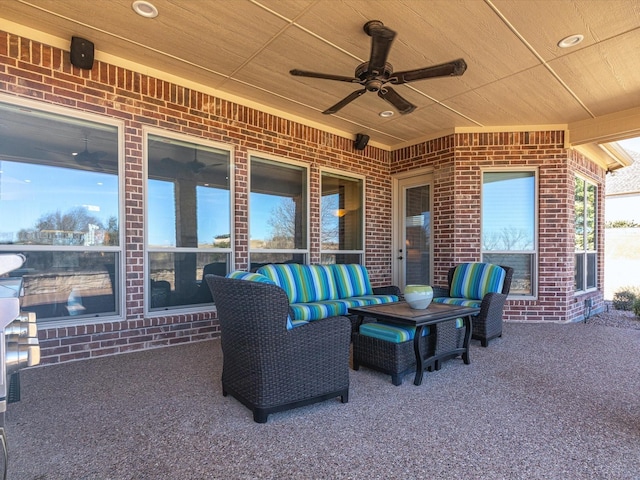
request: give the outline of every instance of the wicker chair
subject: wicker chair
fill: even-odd
[[[221,343],[223,355],[222,387],[224,396],[230,394],[250,409],[256,422],[265,423],[270,414],[340,396],[342,403],[348,403],[349,383],[349,356],[351,325],[347,317],[332,317],[287,329],[287,320],[289,305],[286,293],[279,286],[243,280],[207,275],[206,280],[216,301],[217,312],[221,330]]]
[[[503,318],[503,310],[511,285],[513,273],[513,268],[505,266],[500,266],[505,272],[505,276],[501,293],[486,293],[482,299],[480,306],[481,310],[479,314],[472,319],[472,339],[480,340],[482,347],[487,347],[489,341],[502,336]],[[441,297],[449,297],[456,267],[449,268],[448,275],[448,287],[433,287],[434,293],[434,298]]]

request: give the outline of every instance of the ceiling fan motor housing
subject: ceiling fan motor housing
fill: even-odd
[[[368,70],[369,62],[365,62],[357,66],[355,73],[355,77],[359,79],[364,83],[368,79],[378,79],[384,82],[384,81],[388,80],[393,72],[393,66],[387,62],[382,72],[377,73],[375,72],[371,72]]]

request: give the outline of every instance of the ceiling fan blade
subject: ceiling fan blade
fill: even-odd
[[[366,92],[366,88],[359,90],[353,92],[349,95],[334,105],[323,112],[323,114],[332,114],[336,113],[345,106]]]
[[[458,59],[453,61],[437,65],[414,70],[398,72],[394,72],[389,82],[396,85],[406,83],[417,80],[448,76],[460,76],[466,71],[467,65],[464,59]]]
[[[396,35],[396,32],[383,25],[382,22],[374,20],[366,23],[364,27],[365,32],[372,37],[372,41],[370,57],[368,67],[368,73],[375,76],[384,72],[391,45]]]
[[[296,69],[292,69],[294,70],[290,70],[290,74],[296,76],[301,76],[306,77],[323,79],[340,81],[352,83],[359,83],[362,81],[359,78],[336,75],[313,72]]]
[[[417,107],[411,103],[398,94],[395,90],[390,87],[384,87],[378,91],[378,96],[382,98],[386,101],[393,105],[401,114],[406,114],[410,113]]]

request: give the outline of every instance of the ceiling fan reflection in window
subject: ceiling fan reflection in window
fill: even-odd
[[[327,74],[294,69],[290,71],[291,75],[361,84],[364,88],[353,92],[343,99],[323,112],[323,114],[334,114],[347,105],[368,91],[373,92],[392,105],[402,114],[410,113],[417,108],[388,85],[399,85],[425,79],[449,76],[461,76],[468,67],[462,58],[446,63],[413,70],[394,72],[391,64],[387,60],[391,45],[397,33],[386,26],[379,20],[371,20],[364,25],[364,31],[372,38],[370,60],[357,66],[354,77]]]
[[[107,156],[107,152],[97,151],[90,152],[88,148],[88,138],[89,137],[85,136],[84,141],[85,146],[83,151],[78,152],[74,152],[71,154],[77,163],[81,165],[90,167],[94,170],[103,171],[104,169],[100,162]]]
[[[84,145],[84,149],[80,150],[72,150],[73,147],[67,145],[75,143],[78,139],[65,137],[61,138],[48,137],[43,140],[41,144],[36,144],[33,148],[33,156],[38,159],[38,163],[67,168],[72,168],[90,171],[99,172],[113,173],[117,172],[117,161],[114,156],[105,151],[90,150],[88,134],[84,134],[83,139]]]
[[[170,157],[165,157],[160,160],[162,166],[163,172],[172,174],[176,176],[193,175],[198,175],[207,173],[215,167],[226,165],[226,162],[222,162],[207,164],[199,160],[197,156],[198,152],[198,148],[194,148],[194,158],[189,161],[182,161],[174,159]]]

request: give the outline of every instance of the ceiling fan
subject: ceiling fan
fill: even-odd
[[[424,79],[448,76],[461,76],[468,67],[462,58],[446,63],[418,69],[398,72],[394,73],[392,65],[386,62],[391,45],[397,33],[383,25],[382,21],[372,20],[364,25],[363,29],[372,39],[370,60],[357,66],[354,77],[327,74],[294,69],[290,71],[291,75],[340,81],[364,85],[363,89],[355,91],[334,105],[323,112],[323,114],[334,114],[351,102],[368,91],[377,92],[378,96],[391,104],[402,114],[411,113],[416,107],[386,84],[399,85]]]

